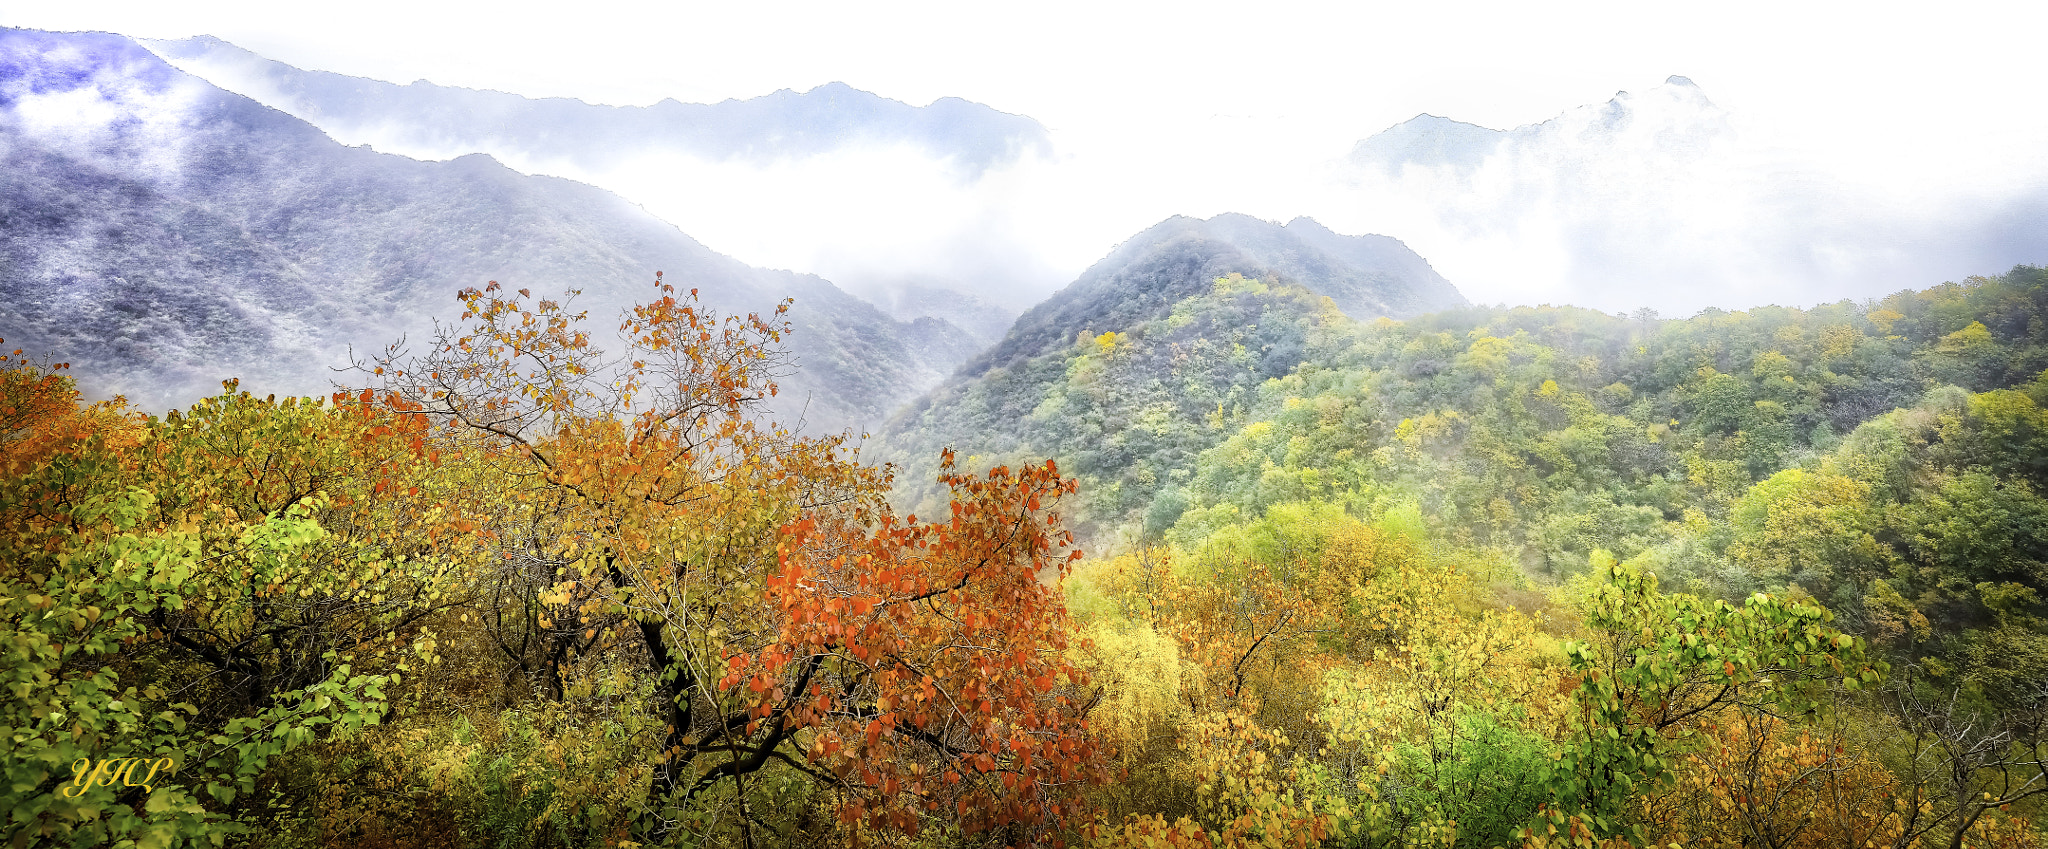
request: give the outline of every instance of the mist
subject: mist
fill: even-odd
[[[413,101],[452,102],[488,94],[421,83],[334,93],[364,80],[289,68],[223,44],[204,50],[158,42],[151,47],[187,71],[313,122],[340,141],[432,161],[485,152],[520,172],[572,178],[616,192],[716,249],[753,265],[818,274],[902,318],[934,313],[930,298],[959,292],[1011,317],[1051,294],[1124,239],[1170,216],[1240,212],[1280,222],[1305,214],[1344,234],[1384,234],[1407,242],[1475,302],[1569,304],[1614,311],[1652,308],[1665,314],[1868,298],[2048,258],[2048,167],[1959,138],[1955,149],[1931,149],[1921,135],[1859,141],[1792,133],[1772,118],[1721,107],[1704,84],[1678,78],[1594,104],[1558,104],[1550,119],[1505,130],[1459,124],[1479,148],[1445,158],[1384,153],[1406,133],[1452,124],[1461,116],[1400,123],[1361,145],[1357,117],[1333,102],[1320,111],[1203,115],[1141,106],[1062,127],[947,98],[917,107],[837,86],[697,108],[801,109],[805,98],[865,98],[886,106],[874,120],[814,128],[794,141],[789,126],[737,148],[653,133],[574,148],[550,137],[572,134],[579,116],[636,109],[490,95],[490,113],[459,132],[424,124]],[[504,121],[528,105],[560,124],[537,129]],[[967,130],[927,118],[942,109],[968,110]]]
[[[1418,118],[1362,144],[1331,175],[1351,196],[1324,198],[1332,226],[1394,227],[1475,301],[1515,303],[1569,303],[1615,311],[1646,307],[1685,316],[1707,307],[1790,306],[1869,297],[2048,260],[2048,170],[2030,162],[2026,169],[1972,177],[1925,163],[1896,160],[1885,170],[1861,173],[1860,150],[1790,148],[1717,106],[1692,81],[1675,77],[1659,87],[1566,111],[1553,120],[1508,131],[1448,127],[1441,119]],[[1394,149],[1394,142],[1430,126],[1456,130],[1462,150]]]

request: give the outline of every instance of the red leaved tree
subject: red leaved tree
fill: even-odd
[[[1077,790],[1103,780],[1102,754],[1082,731],[1080,695],[1088,684],[1066,659],[1070,621],[1056,583],[1081,554],[1048,509],[1075,488],[1051,463],[1016,471],[998,466],[981,479],[953,472],[953,456],[945,453],[941,480],[952,488],[951,517],[934,523],[886,516],[868,526],[809,516],[793,526],[784,546],[781,571],[767,587],[784,616],[778,642],[758,654],[733,656],[723,683],[760,694],[755,711],[767,724],[811,728],[804,751],[806,772],[851,788],[841,818],[908,831],[925,815],[953,819],[968,833],[1008,826],[1011,843],[1037,842],[1077,808]]]
[[[733,828],[748,843],[761,819],[751,805],[797,774],[832,795],[852,834],[879,827],[909,833],[937,819],[973,832],[1004,828],[1010,843],[1037,841],[1067,809],[1079,787],[1102,777],[1072,694],[1084,683],[1063,659],[1068,622],[1055,581],[1075,555],[1052,507],[1074,485],[1049,466],[1017,473],[999,469],[982,482],[951,474],[954,516],[945,524],[897,520],[885,502],[890,472],[862,462],[841,436],[804,439],[766,421],[762,404],[775,394],[788,301],[769,318],[720,316],[656,279],[657,298],[622,317],[627,349],[612,358],[598,351],[564,303],[503,295],[497,286],[463,291],[465,325],[441,329],[426,355],[407,359],[396,346],[363,367],[382,378],[398,409],[442,422],[441,436],[479,464],[472,479],[498,488],[499,516],[484,521],[522,605],[537,616],[490,619],[492,628],[533,630],[567,648],[549,657],[599,653],[647,666],[664,730],[649,755],[643,830],[660,840],[676,829]],[[525,634],[496,633],[500,645],[526,645]]]

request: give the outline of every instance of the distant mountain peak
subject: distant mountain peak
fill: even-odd
[[[787,88],[763,95],[705,104],[666,98],[650,106],[605,106],[565,97],[532,98],[505,92],[441,85],[422,79],[404,85],[286,65],[209,35],[185,40],[137,40],[178,69],[314,124],[335,137],[410,156],[439,159],[470,152],[490,152],[502,159],[580,161],[624,150],[671,150],[706,159],[774,160],[815,156],[850,146],[879,141],[913,145],[952,162],[968,178],[1051,147],[1050,131],[1033,119],[952,97],[922,108],[832,80],[801,92]]]
[[[1310,216],[1298,216],[1283,224],[1284,228],[1290,230],[1298,230],[1310,232],[1335,233]]]
[[[493,156],[487,153],[470,153],[448,160],[447,164],[451,167],[456,169],[516,173]]]
[[[1230,211],[1205,220],[1177,214],[1129,238],[1057,293],[1020,317],[1001,343],[962,367],[962,374],[976,374],[1035,356],[1049,345],[1063,344],[1077,329],[1117,330],[1143,323],[1187,297],[1209,291],[1216,279],[1235,272],[1251,278],[1272,276],[1330,298],[1347,316],[1360,320],[1383,316],[1403,317],[1468,303],[1453,285],[1398,239],[1372,234],[1354,236],[1338,234],[1311,218],[1298,217],[1284,224]]]
[[[1352,151],[1351,158],[1355,162],[1376,164],[1394,171],[1410,163],[1426,166],[1445,165],[1461,169],[1475,167],[1498,148],[1504,131],[1424,113],[1359,142]]]
[[[1396,177],[1406,167],[1448,167],[1456,172],[1470,172],[1495,155],[1549,139],[1571,137],[1578,146],[1598,145],[1630,131],[1641,122],[1663,143],[1685,148],[1699,146],[1727,129],[1724,113],[1708,99],[1701,88],[1688,77],[1673,75],[1660,85],[1638,94],[1622,90],[1606,101],[1571,108],[1546,121],[1502,131],[1425,113],[1358,142],[1347,159],[1353,164]]]

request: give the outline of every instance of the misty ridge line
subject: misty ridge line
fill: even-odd
[[[81,388],[94,397],[127,396],[145,409],[169,409],[213,393],[224,375],[289,394],[325,395],[333,366],[399,338],[431,339],[431,317],[453,318],[455,290],[492,279],[553,296],[575,285],[601,339],[609,318],[647,297],[657,269],[702,289],[706,305],[725,313],[767,312],[793,296],[791,353],[801,369],[788,378],[778,414],[830,431],[876,421],[907,394],[934,383],[973,350],[968,334],[937,318],[897,321],[813,275],[756,268],[717,253],[623,197],[569,179],[519,174],[481,153],[435,163],[344,145],[300,120],[177,70],[119,35],[0,31],[0,337],[75,365]]]
[[[1035,120],[955,97],[942,97],[925,106],[915,106],[833,81],[799,92],[789,88],[750,98],[731,98],[715,103],[685,103],[669,97],[648,106],[596,104],[570,97],[533,98],[512,92],[442,85],[420,79],[406,85],[286,65],[208,35],[178,40],[136,39],[169,63],[335,133],[339,138],[366,137],[386,151],[485,152],[484,146],[505,145],[535,158],[560,158],[586,167],[635,148],[666,148],[709,159],[743,159],[762,162],[819,155],[850,144],[908,142],[953,163],[965,180],[1029,154],[1050,152],[1049,131]]]
[[[0,306],[0,334],[79,365],[80,386],[96,398],[124,394],[146,408],[169,409],[211,393],[224,373],[293,394],[323,394],[332,378],[325,368],[399,338],[430,339],[429,316],[447,317],[450,286],[498,279],[547,294],[568,283],[585,286],[576,307],[602,319],[644,296],[640,286],[658,269],[703,290],[707,303],[728,312],[765,311],[782,297],[796,297],[791,343],[797,366],[781,413],[824,429],[867,430],[1012,331],[1009,315],[967,294],[906,288],[905,301],[936,315],[892,318],[816,276],[754,268],[718,254],[622,197],[572,180],[518,174],[484,153],[434,163],[342,144],[305,122],[184,73],[119,36],[0,31],[0,131],[9,141],[5,215],[6,303]],[[1246,273],[1281,271],[1323,288],[1359,316],[1414,312],[1400,290],[1414,280],[1459,297],[1425,262],[1392,238],[1339,236],[1304,219],[1283,227],[1241,215],[1202,221],[1176,217],[1128,241],[1144,245],[1172,236],[1216,241]],[[1182,275],[1176,285],[1208,281]]]
[[[707,303],[728,312],[766,311],[782,297],[796,297],[790,342],[797,366],[783,413],[822,428],[868,430],[1003,338],[1033,339],[1052,330],[1043,316],[1016,326],[986,303],[936,290],[919,295],[923,307],[952,315],[892,318],[816,276],[754,268],[718,254],[624,198],[568,179],[518,174],[484,153],[434,163],[343,145],[308,123],[179,71],[125,38],[6,31],[0,45],[10,83],[1,99],[9,162],[6,250],[10,266],[0,332],[79,365],[84,389],[99,397],[123,393],[148,408],[170,408],[207,394],[223,371],[291,393],[320,394],[328,387],[325,366],[399,338],[431,338],[428,316],[447,315],[447,286],[490,279],[548,294],[567,281],[585,285],[576,307],[604,317],[645,296],[640,286],[656,269],[703,291]],[[1414,313],[1432,303],[1463,303],[1453,287],[1397,239],[1341,236],[1304,218],[1283,226],[1242,215],[1202,220],[1176,217],[1136,236],[1070,289],[1084,325],[1117,320],[1093,306],[1126,288],[1206,287],[1219,273],[1283,274],[1324,292],[1357,317]],[[1209,252],[1204,265],[1148,271],[1160,244]]]
[[[812,127],[792,118],[690,153],[684,140],[655,153],[618,146],[627,133],[571,144],[581,130],[539,106],[595,116],[595,127],[637,107],[598,107],[422,84],[400,85],[290,67],[213,39],[153,42],[151,47],[188,70],[309,120],[342,139],[433,158],[485,151],[518,170],[578,178],[623,194],[698,237],[757,264],[816,272],[903,319],[919,317],[924,293],[954,292],[1000,306],[1004,322],[1076,278],[1089,262],[1164,215],[1242,212],[1277,222],[1308,216],[1342,233],[1389,233],[1419,250],[1477,301],[1512,303],[1572,303],[1619,313],[1649,306],[1671,315],[1768,303],[1816,303],[1876,296],[1923,283],[2048,259],[2048,236],[2038,224],[2048,207],[2048,168],[1988,187],[1939,186],[1918,195],[1836,174],[1830,151],[1787,151],[1752,138],[1690,78],[1671,75],[1661,86],[1562,111],[1541,122],[1500,131],[1426,113],[1361,140],[1331,161],[1275,161],[1254,187],[1233,183],[1231,174],[1262,154],[1198,137],[1134,140],[1132,149],[1094,150],[1055,138],[1037,121],[981,107],[958,113],[972,125],[937,120],[938,112],[860,93],[896,109],[858,126],[820,110]],[[796,105],[827,87],[716,104]],[[450,128],[453,104],[471,104],[474,126]],[[900,152],[883,156],[873,148],[885,139]]]
[[[434,161],[482,152],[523,173],[561,176],[606,188],[754,265],[818,272],[905,321],[930,316],[972,328],[981,337],[997,336],[1011,318],[1072,276],[1047,268],[1020,239],[992,243],[985,232],[939,232],[976,226],[977,213],[944,208],[959,198],[929,203],[932,194],[970,196],[993,174],[1054,157],[1049,131],[1033,119],[947,96],[921,108],[836,83],[711,104],[684,104],[671,99],[649,106],[599,106],[568,98],[528,98],[518,94],[417,83],[406,85],[291,67],[207,36],[145,45],[176,67],[315,124],[342,142]],[[950,292],[981,303],[968,311],[940,309],[918,292]],[[876,205],[896,196],[917,196],[890,213],[875,214]]]
[[[227,252],[236,258],[206,266],[179,255],[168,263],[195,268],[184,283],[159,292],[158,283],[110,271],[104,283],[85,282],[100,272],[82,271],[135,247],[134,209],[120,213],[130,220],[122,238],[107,241],[108,229],[85,227],[91,238],[47,239],[39,246],[17,250],[42,277],[41,283],[15,282],[28,289],[19,305],[78,310],[91,293],[125,289],[138,303],[179,302],[153,315],[184,315],[185,324],[139,333],[135,328],[106,323],[96,335],[108,349],[129,351],[121,356],[194,364],[206,360],[202,353],[234,349],[234,356],[261,362],[260,352],[332,349],[329,315],[370,315],[337,332],[343,336],[399,327],[430,312],[400,303],[423,303],[433,275],[609,280],[590,300],[623,303],[633,281],[647,277],[645,266],[702,273],[713,298],[731,297],[730,303],[765,301],[772,290],[800,297],[797,345],[816,348],[799,353],[838,396],[822,405],[820,420],[844,424],[875,422],[980,355],[1001,349],[1013,334],[1035,339],[1045,330],[1043,317],[1011,325],[1022,310],[981,297],[1003,288],[974,277],[905,274],[885,285],[843,288],[818,276],[766,272],[715,254],[724,265],[714,271],[700,258],[710,250],[641,202],[636,212],[656,224],[612,225],[610,211],[592,214],[589,203],[563,200],[578,189],[453,191],[465,201],[441,203],[426,216],[405,207],[419,207],[428,197],[378,209],[358,203],[376,221],[362,224],[371,235],[334,239],[339,242],[379,241],[387,246],[371,253],[390,267],[341,272],[343,279],[385,278],[380,295],[339,304],[280,292],[307,285],[304,271],[341,253],[332,243],[318,243],[303,232],[319,229],[292,218],[306,208],[292,205],[254,213],[246,187],[211,196],[227,188],[221,174],[243,168],[251,184],[307,190],[307,179],[288,162],[297,152],[223,165],[237,135],[296,138],[302,152],[333,141],[334,132],[308,123],[251,117],[277,107],[222,108],[221,89],[205,78],[185,75],[160,59],[167,50],[105,49],[69,73],[86,73],[97,60],[149,96],[78,101],[38,112],[30,101],[56,103],[62,98],[10,99],[24,134],[65,141],[46,151],[71,164],[89,161],[122,185],[153,187],[161,203],[175,207],[206,196],[196,207],[205,214],[146,215],[185,229],[169,241],[187,243],[184,252],[200,253],[192,244],[213,244],[207,227],[238,233],[243,247]],[[1634,178],[1675,162],[1696,168],[1714,164],[1730,145],[1727,118],[1687,79],[1676,77],[1642,96],[1622,93],[1608,103],[1569,111],[1555,120],[1497,131],[1424,115],[1356,144],[1347,162],[1356,185],[1411,190],[1418,186],[1453,199],[1413,221],[1451,220],[1482,238],[1498,237],[1498,228],[1489,232],[1484,203],[1531,202],[1565,223],[1574,221],[1557,208],[1561,198],[1573,201],[1582,217],[1574,227],[1589,251],[1614,251],[1599,241],[1644,235],[1642,222],[1622,229],[1614,223],[1628,204],[1612,204],[1595,178],[1614,170],[1621,154],[1656,160],[1623,175]],[[1228,244],[1243,255],[1228,271],[1257,275],[1277,272],[1334,298],[1353,318],[1413,314],[1405,298],[1362,295],[1354,289],[1378,260],[1349,257],[1329,239],[1386,240],[1407,255],[1381,258],[1403,267],[1371,285],[1445,287],[1462,303],[1465,296],[1402,240],[1376,236],[1343,237],[1314,218],[1301,215],[1285,226],[1251,216],[1217,216],[1206,220],[1176,216],[1152,229],[1184,227],[1187,221],[1231,232],[1199,234]],[[526,255],[470,233],[464,249],[430,234],[436,227],[415,224],[405,233],[393,229],[394,222],[426,220],[474,231],[474,225],[454,225],[455,220],[478,212],[542,222],[522,242],[532,246]],[[344,94],[359,83],[396,97],[418,88],[300,70],[265,60],[221,42],[197,39],[174,43],[190,54],[235,56],[290,79],[310,78],[338,85]],[[422,165],[448,166],[442,173],[471,185],[525,183],[547,187],[570,180],[518,174],[487,151]],[[1122,241],[1096,266],[1110,269],[1105,276],[1092,270],[1067,278],[1062,293],[1114,273],[1130,245],[1150,243],[1150,230]],[[1069,311],[1087,298],[1037,300],[1031,312],[1066,315],[1086,326],[1104,323],[1110,316]],[[231,299],[202,292],[226,268],[263,282]],[[240,343],[186,339],[184,328],[199,327],[198,337],[218,335],[234,321],[264,329]],[[692,259],[651,263],[632,252],[651,250],[649,240],[674,243]],[[1533,179],[1528,169],[1540,166],[1557,173],[1591,174],[1579,189]],[[152,388],[207,386],[214,380],[189,371],[183,378],[137,377]],[[112,142],[90,139],[92,121],[60,118],[65,107],[115,129]],[[365,151],[348,166],[330,169],[337,176],[362,171],[356,166],[391,154]],[[471,267],[495,271],[456,271],[446,266],[446,254],[466,252]],[[431,87],[433,92],[461,97],[466,92],[539,104],[517,95]],[[10,75],[22,81],[41,57],[28,56],[11,65]],[[567,254],[606,255],[602,271],[584,266]],[[224,122],[195,133],[195,117],[209,110]],[[567,108],[586,107],[612,114],[625,107],[595,107],[558,97],[550,100]],[[637,236],[621,245],[611,232],[643,233],[650,228],[674,235]],[[22,203],[15,208],[41,215],[63,205]],[[823,129],[802,138],[806,143],[822,143],[833,135]],[[305,98],[316,99],[325,88],[304,85]],[[273,266],[295,266],[268,276],[253,270]],[[1309,244],[1308,229],[1321,230],[1323,244]],[[605,203],[633,205],[634,197],[614,197]],[[1266,229],[1295,232],[1279,242]],[[1644,239],[1642,243],[1669,247],[1669,240]],[[129,83],[109,83],[105,90],[119,92]],[[1430,253],[1447,266],[1458,258]],[[1613,265],[1624,270],[1633,266],[1622,256]],[[1668,182],[1645,181],[1660,190],[1671,188]],[[568,227],[558,213],[581,222]],[[82,47],[49,47],[60,54]],[[425,253],[406,246],[433,244]],[[365,115],[370,100],[354,104]],[[927,109],[886,101],[907,110]],[[1041,138],[1045,128],[1029,121]],[[1658,278],[1666,286],[1681,278]],[[193,303],[212,304],[194,312]],[[136,44],[117,35],[109,40]]]

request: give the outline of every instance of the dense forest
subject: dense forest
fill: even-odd
[[[575,304],[492,288],[462,292],[465,314],[420,353],[356,363],[354,390],[284,400],[238,387],[161,417],[80,399],[66,368],[18,350],[0,361],[1,756],[14,846],[487,847],[677,846],[2038,847],[2048,773],[2048,269],[2023,268],[1869,302],[1702,313],[1684,320],[1566,308],[1467,308],[1363,323],[1286,279],[1225,275],[1169,301],[1100,313],[1119,326],[1041,328],[904,411],[876,441],[794,434],[756,414],[787,370],[788,313],[724,317],[661,284],[617,322],[627,347],[600,352]]]

